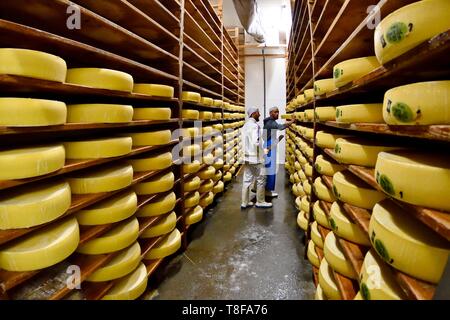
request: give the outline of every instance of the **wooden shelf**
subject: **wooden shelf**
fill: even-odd
[[[315,287],[317,288],[317,287],[319,283],[319,269],[317,267],[313,266],[312,265],[313,273],[313,279]]]
[[[337,286],[343,300],[353,300],[356,295],[358,291],[358,285],[356,281],[351,279],[344,276],[332,269],[332,272]]]

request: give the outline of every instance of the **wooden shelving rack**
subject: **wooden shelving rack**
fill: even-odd
[[[323,0],[296,1],[293,10],[293,20],[286,74],[287,80],[286,87],[287,101],[291,101],[306,90],[312,88],[316,80],[332,78],[333,65],[345,60],[374,55],[374,28],[367,27],[373,20],[375,14],[366,12],[369,6],[377,5],[381,19],[398,9],[416,1],[412,0],[391,1],[387,0],[369,0],[361,1],[341,0],[337,1]],[[296,112],[316,109],[321,106],[336,106],[364,101],[382,101],[385,91],[393,87],[421,81],[448,80],[450,73],[450,66],[448,58],[450,51],[450,29],[426,41],[399,57],[345,86],[321,96],[315,96],[312,101],[296,107]],[[320,122],[315,119],[310,121],[296,121],[304,127],[314,129],[314,137],[319,130],[376,139],[389,138],[401,144],[429,149],[447,148],[450,141],[450,125],[410,126],[393,126],[385,124],[361,123],[344,124],[333,121]],[[450,213],[412,205],[393,199],[396,204],[404,208],[416,220],[450,242]],[[390,267],[400,287],[408,299],[419,300],[428,300],[433,298],[437,286],[411,277]],[[359,274],[365,255],[369,249],[337,237],[340,245],[355,271]],[[342,203],[349,218],[368,234],[368,228],[371,215],[371,211]],[[347,170],[370,186],[381,191],[374,177],[374,169],[352,165],[345,165]],[[332,150],[318,147],[313,138],[314,160],[320,154],[330,161],[339,163]],[[332,178],[320,175],[313,166],[313,180],[321,176],[324,183],[332,190]],[[353,299],[352,294],[343,293],[342,275],[337,275],[335,279],[344,299]],[[305,143],[311,141],[294,130],[290,129],[291,140],[300,137]],[[321,208],[328,214],[331,207],[330,203],[320,201]],[[313,191],[310,197],[311,206],[318,199]],[[300,148],[295,140],[291,147]],[[305,234],[310,239],[310,227]],[[310,214],[310,224],[314,220]],[[317,270],[313,270],[315,280]],[[347,286],[349,292],[354,292]]]
[[[3,1],[0,5],[0,47],[38,50],[59,56],[67,62],[68,68],[79,67],[99,67],[123,71],[132,75],[136,83],[152,83],[169,85],[175,88],[175,98],[165,98],[42,80],[10,75],[0,75],[0,91],[3,96],[45,98],[73,103],[105,103],[130,104],[136,107],[170,107],[173,115],[169,121],[136,121],[118,124],[81,124],[69,123],[57,126],[26,128],[0,127],[0,147],[13,147],[59,141],[64,139],[106,136],[140,130],[157,130],[168,129],[172,131],[193,125],[193,121],[182,119],[182,109],[195,109],[222,113],[222,119],[203,121],[203,125],[222,124],[236,122],[242,119],[223,119],[224,106],[212,107],[196,103],[185,102],[180,98],[183,91],[196,91],[204,97],[209,97],[236,105],[242,105],[243,87],[239,85],[243,80],[239,68],[239,51],[208,0],[125,0],[112,2],[105,0],[39,0],[31,2],[20,0],[15,2]],[[29,272],[10,272],[0,269],[0,299],[101,299],[114,286],[114,281],[101,283],[85,282],[86,278],[113,258],[116,253],[92,256],[75,253],[63,261],[45,269]],[[166,145],[133,148],[131,153],[120,157],[90,160],[68,160],[62,169],[47,175],[28,179],[0,181],[0,194],[25,184],[31,185],[64,177],[68,174],[89,168],[96,168],[136,156],[168,151],[183,140],[178,137]],[[188,243],[188,227],[184,220],[185,216],[183,183],[186,178],[180,161],[175,161],[171,167],[161,171],[135,173],[132,185],[172,170],[175,176],[174,192],[177,198],[175,210],[177,216],[177,228],[181,231],[184,251]],[[84,195],[73,195],[71,207],[59,220],[74,214],[78,211],[130,188],[105,193]],[[80,244],[95,238],[114,228],[115,224],[80,228]],[[78,264],[81,269],[81,290],[69,289],[66,285],[67,265]],[[32,232],[43,226],[30,228],[0,231],[0,247]],[[81,28],[69,30],[66,24],[68,6],[72,3],[80,10]],[[139,240],[143,256],[163,239],[164,235],[154,238]],[[149,218],[139,218],[140,234],[158,222],[162,218],[158,216]],[[144,261],[149,278],[165,259]],[[169,194],[163,192],[148,196],[138,196],[138,208],[157,198]]]

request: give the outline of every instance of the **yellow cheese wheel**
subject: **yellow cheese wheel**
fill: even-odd
[[[317,177],[314,182],[314,191],[317,197],[321,200],[323,200],[329,202],[334,202],[336,199],[334,195],[332,190],[328,189],[328,188],[323,182],[321,178],[322,177]]]
[[[200,103],[201,101],[201,95],[198,93],[197,92],[183,91],[181,97],[183,101],[186,101]]]
[[[216,172],[213,178],[212,179],[213,182],[215,182],[219,181],[222,177],[222,172],[218,170],[216,170]]]
[[[206,208],[208,206],[213,202],[214,198],[214,193],[210,191],[204,196],[200,198],[199,204],[202,208]]]
[[[213,105],[217,107],[222,107],[223,103],[223,102],[222,100],[214,99],[213,101]]]
[[[353,268],[349,260],[345,256],[343,251],[334,233],[333,232],[329,232],[325,239],[324,244],[324,256],[327,261],[332,268],[332,269],[341,274],[351,279],[358,280],[358,275]]]
[[[211,152],[213,148],[213,143],[211,139],[206,139],[208,140],[203,141],[202,145],[202,149],[207,151],[203,153],[210,152]]]
[[[369,225],[369,232],[372,245],[383,260],[397,269],[415,278],[434,283],[438,283],[445,269],[448,259],[450,251],[450,247],[449,243],[418,221],[411,218],[410,214],[406,212],[389,200],[386,200],[375,205]]]
[[[67,70],[66,82],[68,83],[90,87],[95,88],[114,90],[132,92],[133,88],[133,78],[130,74],[123,72],[115,70],[98,68],[73,68]]]
[[[318,268],[320,268],[320,260],[315,248],[316,247],[313,241],[310,240],[308,243],[307,253],[307,257],[310,263],[314,266]]]
[[[297,217],[297,223],[300,228],[305,231],[307,230],[308,224],[309,223],[308,220],[307,215],[304,211],[300,211]]]
[[[195,206],[199,204],[200,197],[200,193],[197,191],[190,194],[186,195],[185,196],[184,203],[186,208],[190,208]]]
[[[307,121],[313,121],[314,117],[314,109],[307,109],[309,110],[305,110],[304,115],[304,120]],[[305,133],[302,135],[310,137],[311,135],[308,133],[312,130],[309,128],[304,127]]]
[[[303,188],[306,194],[309,195],[311,194],[311,186],[308,180],[304,180],[306,181],[303,181]]]
[[[332,121],[336,120],[336,108],[334,107],[317,107],[315,110],[315,116],[318,121]]]
[[[416,205],[442,210],[450,211],[450,204],[448,198],[448,190],[450,190],[450,157],[438,153],[426,152],[402,151],[380,152],[379,154],[375,170],[375,178],[382,190],[391,196],[402,201]]]
[[[50,145],[48,146],[40,146],[0,151],[0,180],[7,180],[29,178],[44,175],[61,169],[65,163],[65,148],[61,145]]]
[[[328,218],[326,214],[322,209],[320,206],[320,202],[318,201],[316,201],[313,206],[313,215],[316,222],[324,228],[331,229]]]
[[[171,192],[166,195],[162,196],[163,197],[159,196],[140,208],[136,214],[137,217],[147,217],[156,216],[167,213],[171,211],[175,208],[176,202],[176,196],[174,192]]]
[[[214,176],[215,172],[215,168],[211,166],[208,166],[208,167],[199,171],[197,175],[203,180],[210,179],[212,179]]]
[[[131,122],[133,119],[133,107],[130,105],[106,104],[75,104],[71,105],[67,105],[67,123],[120,123]]]
[[[189,128],[185,128],[181,129],[181,134],[182,136],[187,138],[191,137],[195,137],[199,135],[200,133],[200,129],[196,127],[191,127]]]
[[[214,112],[213,115],[213,119],[218,119],[216,120],[222,119],[222,113],[220,112]]]
[[[347,60],[339,63],[334,66],[333,71],[334,78],[336,87],[341,87],[345,85],[366,75],[381,66],[380,64],[375,56],[370,56],[368,57],[364,57]]]
[[[139,132],[126,134],[132,138],[133,146],[148,146],[163,145],[168,144],[171,140],[171,130],[160,130],[162,131],[143,132]]]
[[[171,109],[169,108],[146,108],[136,107],[133,111],[133,120],[161,120],[159,121],[165,120],[169,120],[171,117]]]
[[[144,293],[147,286],[147,272],[146,268],[144,264],[140,263],[138,267],[132,272],[124,277],[120,278],[102,299],[103,300],[132,300],[136,299]]]
[[[127,160],[128,164],[132,165],[134,173],[135,172],[153,171],[166,169],[172,165],[173,161],[171,152],[167,152],[154,155],[152,155],[141,159],[142,155],[138,157],[141,158],[134,158]]]
[[[154,176],[134,186],[135,192],[139,195],[148,195],[168,191],[172,189],[174,185],[175,178],[173,172],[169,172],[161,175]]]
[[[301,165],[297,160],[294,164],[295,169],[297,170],[301,170]]]
[[[203,216],[203,211],[202,207],[198,205],[187,213],[185,217],[185,224],[187,225],[191,225],[197,223],[202,220]]]
[[[69,182],[72,194],[82,194],[106,192],[122,189],[130,185],[133,179],[133,168],[129,165],[116,165],[98,169],[95,168],[70,175],[67,181]]]
[[[9,271],[30,271],[42,269],[57,264],[65,259],[74,252],[78,245],[79,241],[79,227],[76,218],[68,218],[51,224],[19,239],[2,246],[0,250],[0,268]]]
[[[236,170],[235,166],[234,166],[230,168],[229,171],[232,175],[234,175],[236,171]]]
[[[63,143],[65,149],[66,159],[88,159],[107,158],[121,156],[125,155],[131,152],[132,148],[132,139],[129,137],[119,137],[117,138],[110,138],[90,140],[80,141],[69,141]]]
[[[321,287],[319,283],[316,289],[315,298],[315,300],[328,300],[328,299],[325,295],[322,288]]]
[[[201,165],[200,161],[196,160],[191,163],[189,163],[183,164],[183,170],[184,174],[196,173],[197,172],[200,170]]]
[[[363,298],[360,291],[358,291],[353,300],[363,300]]]
[[[228,173],[225,173],[224,178],[224,182],[227,182],[231,180],[232,176],[230,172],[226,172]]]
[[[378,154],[379,152],[388,151],[396,149],[399,149],[399,147],[388,146],[377,142],[358,138],[340,138],[336,140],[335,148],[334,149],[335,155],[339,162],[346,164],[351,164],[370,167],[374,167],[376,163]]]
[[[171,212],[171,213],[161,216],[157,222],[144,230],[139,237],[142,238],[151,238],[160,236],[169,233],[173,230],[175,229],[176,225],[177,217],[175,212]]]
[[[329,219],[330,225],[334,233],[340,237],[349,241],[366,246],[370,246],[370,242],[366,233],[357,225],[350,220],[342,207],[335,201],[332,205],[330,212],[330,217]]]
[[[318,131],[316,135],[316,143],[319,147],[324,148],[330,148],[334,149],[336,140],[339,138],[344,138],[349,136],[347,135],[341,135],[328,133],[324,131]]]
[[[295,201],[295,205],[298,210],[301,210],[301,203],[302,197],[300,196],[296,198]]]
[[[315,167],[316,171],[320,174],[328,176],[332,176],[336,173],[345,169],[345,166],[335,163],[329,161],[324,158],[323,155],[318,155],[316,158]]]
[[[214,104],[214,100],[212,98],[206,97],[202,97],[201,99],[201,103],[204,105],[208,106],[212,106]]]
[[[207,179],[202,182],[199,189],[199,193],[203,194],[203,193],[211,191],[214,186],[214,181],[211,179]]]
[[[136,212],[137,208],[137,195],[132,191],[127,191],[127,192],[120,194],[76,212],[76,215],[79,225],[98,225],[114,223],[128,218]]]
[[[223,130],[223,125],[221,124],[215,124],[211,127],[214,127],[212,128],[220,132],[221,131]]]
[[[311,238],[315,245],[323,249],[324,245],[324,240],[321,235],[318,229],[318,226],[316,221],[314,221],[311,226]]]
[[[309,102],[309,101],[313,100],[314,96],[314,89],[306,89],[304,92],[304,96],[305,102]]]
[[[182,111],[182,117],[183,119],[192,120],[199,120],[199,112],[198,110],[190,109],[185,109],[183,110]]]
[[[294,178],[293,176],[295,183],[300,183],[301,181],[300,177],[299,176],[297,171],[295,174],[294,172]]]
[[[64,60],[57,56],[43,52],[33,50],[16,48],[0,48],[0,61],[2,61],[0,68],[0,74],[4,74],[15,75],[59,82],[64,82],[66,78],[67,68],[66,62]]]
[[[17,127],[28,127],[43,126],[60,125],[65,123],[67,114],[66,104],[64,102],[40,99],[18,98],[1,98],[0,99],[0,126]]]
[[[139,264],[141,260],[141,249],[139,243],[135,241],[135,243],[121,251],[108,262],[104,265],[98,269],[87,278],[86,281],[93,282],[98,282],[109,281],[117,279],[125,276],[135,270]]]
[[[316,96],[320,96],[332,91],[336,89],[335,82],[333,78],[329,78],[331,79],[326,79],[318,80],[314,82],[314,92]]]
[[[169,86],[165,85],[155,84],[136,83],[133,88],[133,92],[152,96],[162,97],[173,98],[174,96],[174,87]]]
[[[361,271],[360,284],[360,291],[361,299],[368,300],[403,300],[405,297],[394,276],[391,270],[373,250],[368,251],[364,259]]]
[[[384,123],[383,114],[383,104],[355,104],[353,105],[338,106],[336,109],[336,121],[340,123]]]
[[[211,120],[213,117],[213,113],[209,111],[200,111],[199,114],[199,119],[204,120]]]
[[[360,179],[348,171],[343,171],[341,172],[337,172],[333,177],[333,190],[337,198],[342,201],[351,205],[371,210],[376,203],[382,200],[387,197],[383,193],[376,190]]]
[[[191,144],[193,145],[184,146],[182,149],[182,153],[183,157],[187,157],[199,155],[200,154],[202,150],[200,145],[196,144]],[[187,158],[186,160],[188,160]]]
[[[307,194],[304,191],[301,183],[297,183],[299,184],[294,184],[292,187],[293,194],[297,197],[303,196]]]
[[[181,235],[177,228],[171,232],[171,233],[167,235],[159,242],[146,254],[144,259],[150,260],[163,258],[170,255],[174,254],[181,246]]]
[[[112,229],[104,234],[90,240],[83,244],[78,247],[76,251],[80,253],[91,255],[104,254],[118,251],[123,249],[129,246],[136,241],[138,237],[139,229],[139,224],[137,218],[131,218],[119,223]]]
[[[224,183],[222,181],[218,181],[214,187],[213,188],[213,193],[216,194],[224,191]]]
[[[195,176],[186,180],[185,180],[183,185],[184,187],[184,191],[187,192],[194,191],[199,189],[202,181],[199,177]]]
[[[307,213],[311,212],[310,211],[310,203],[308,197],[308,195],[307,197],[306,195],[301,198],[301,209]]]
[[[450,28],[450,3],[446,0],[426,0],[424,1],[418,1],[403,7],[393,12],[383,19],[378,25],[375,30],[374,38],[375,44],[375,53],[380,63],[384,64],[396,58],[427,40],[440,33],[446,31]]]
[[[423,82],[406,85],[398,87],[388,90],[385,94],[383,108],[383,118],[386,123],[392,125],[423,125],[446,124],[450,124],[450,104],[449,100],[450,94],[450,81],[432,81],[430,82]]]
[[[223,167],[224,167],[224,164],[223,159],[219,159],[217,160],[213,163],[213,167],[217,170],[218,170]]]
[[[214,130],[212,129],[215,129],[211,126],[203,126],[201,130],[202,130],[202,134],[205,135],[213,134]]]
[[[341,300],[342,298],[337,286],[333,273],[331,268],[326,260],[327,259],[322,259],[319,270],[319,283],[325,294],[330,300]]]

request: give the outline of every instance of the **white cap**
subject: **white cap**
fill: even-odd
[[[269,109],[269,113],[275,110],[278,110],[278,107],[274,106],[276,107],[272,107]]]
[[[247,110],[247,115],[250,116],[254,113],[260,110],[256,107],[249,107]]]

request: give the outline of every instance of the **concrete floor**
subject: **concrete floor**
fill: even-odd
[[[195,299],[221,299],[225,300],[242,299],[280,300],[285,299],[314,299],[314,290],[311,265],[303,257],[303,249],[302,234],[296,224],[297,213],[293,204],[294,200],[289,188],[283,165],[278,174],[276,191],[280,194],[278,198],[273,200],[273,209],[254,209],[240,210],[241,186],[242,174],[227,187],[228,191],[218,199],[217,204],[205,214],[204,220],[190,231],[191,241],[186,251],[173,259],[159,270],[157,281],[150,284],[149,290],[144,299],[161,299],[165,300],[178,299],[188,300]]]

